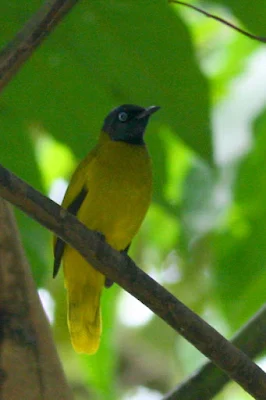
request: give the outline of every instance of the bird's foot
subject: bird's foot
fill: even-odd
[[[110,288],[114,283],[112,280],[106,277],[105,280],[105,286],[106,288]]]
[[[105,236],[102,232],[98,231],[95,231],[95,232],[97,235],[100,241],[105,241]]]

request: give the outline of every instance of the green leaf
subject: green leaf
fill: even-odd
[[[223,310],[231,325],[235,329],[239,328],[265,301],[265,287],[266,283],[265,264],[266,255],[265,252],[265,239],[266,221],[265,216],[261,220],[245,221],[246,227],[243,222],[239,222],[242,226],[241,230],[237,225],[230,232],[230,229],[219,235],[215,243],[216,253],[216,262],[214,266],[214,275],[216,292]]]
[[[264,18],[266,11],[266,2],[255,2],[248,0],[241,0],[241,2],[237,0],[210,0],[209,3],[216,3],[221,4],[225,6],[234,13],[234,15],[242,21],[246,25],[248,29],[251,29],[253,34],[260,35],[265,35],[265,18]]]
[[[214,270],[217,292],[227,316],[234,327],[238,327],[248,318],[265,302],[265,295],[266,275],[265,271],[266,249],[266,213],[265,209],[266,199],[266,178],[265,161],[266,139],[266,113],[264,112],[255,123],[256,140],[252,150],[242,161],[236,178],[235,193],[235,204],[230,213],[226,227],[217,237],[216,250],[216,261]]]
[[[1,135],[0,158],[0,163],[39,190],[42,188],[41,178],[36,160],[32,141],[23,123],[22,116],[18,114],[16,108],[11,104],[2,99],[0,102],[0,129]],[[48,247],[48,234],[46,230],[34,221],[20,212],[16,211],[17,220],[28,259],[32,269],[34,278],[39,286],[43,280],[47,263],[47,256],[51,250]]]
[[[195,159],[184,181],[182,204],[182,230],[184,238],[186,238],[190,241],[194,236],[194,239],[203,235],[213,229],[220,211],[216,204],[214,191],[216,182],[215,178],[216,178],[214,171],[206,164]],[[188,245],[190,247],[189,242]]]
[[[36,121],[40,123],[58,139],[69,145],[78,156],[84,155],[84,146],[89,149],[97,137],[105,115],[114,107],[122,103],[155,104],[161,105],[162,109],[156,118],[158,122],[169,126],[195,151],[208,160],[212,159],[211,140],[208,125],[208,90],[206,82],[199,70],[194,56],[188,32],[183,24],[169,5],[163,2],[133,2],[128,0],[122,3],[110,2],[84,2],[76,6],[66,19],[52,34],[24,67],[12,84],[6,88],[3,98],[8,107],[12,107],[22,123],[26,125]],[[10,20],[17,20],[21,9],[14,6],[9,9],[4,7],[5,17],[2,21],[3,34],[7,41],[10,37],[4,33]]]

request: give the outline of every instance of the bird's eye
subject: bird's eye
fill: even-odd
[[[118,114],[118,118],[120,122],[125,122],[128,118],[128,114],[125,112],[121,112]]]

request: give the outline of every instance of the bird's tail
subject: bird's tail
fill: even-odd
[[[76,352],[80,353],[93,354],[98,350],[101,335],[102,327],[100,304],[100,297],[104,282],[104,276],[94,269],[86,262],[86,272],[81,279],[77,280],[77,275],[73,280],[69,279],[66,279],[66,286],[68,293],[68,325],[71,338],[72,344]],[[80,262],[78,266],[80,268]]]

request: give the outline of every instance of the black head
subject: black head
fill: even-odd
[[[115,141],[123,141],[128,143],[133,144],[139,145],[144,143],[143,138],[146,127],[150,116],[155,112],[161,108],[157,106],[152,106],[145,108],[139,106],[133,105],[121,105],[110,112],[110,113],[105,119],[103,127],[103,131],[109,134],[110,138]]]

